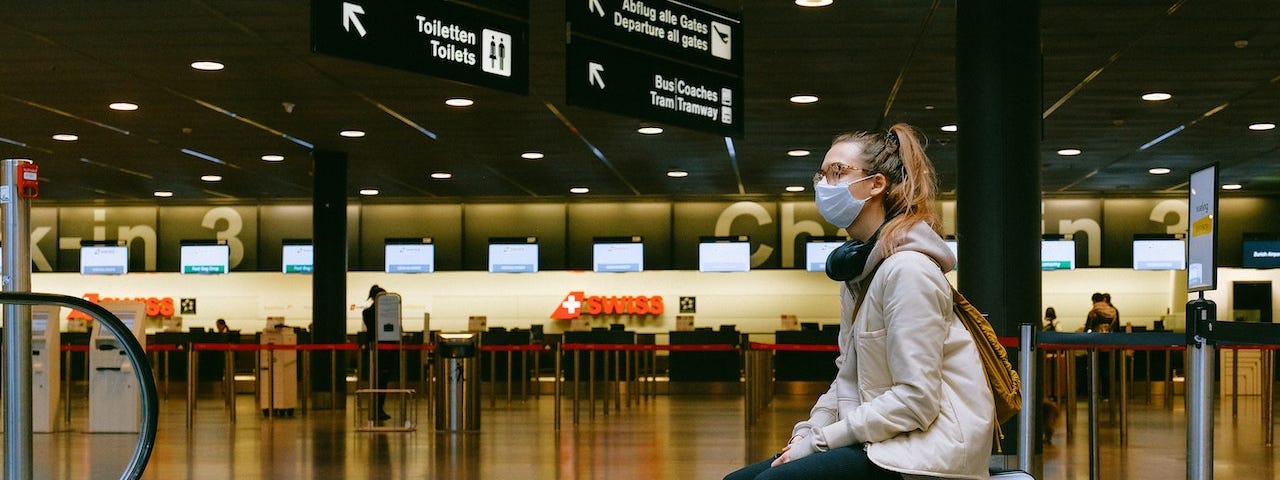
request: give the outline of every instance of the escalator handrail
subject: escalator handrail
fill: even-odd
[[[59,294],[16,292],[0,292],[0,304],[37,305],[57,305],[80,311],[89,315],[103,327],[111,331],[124,347],[124,351],[131,362],[140,386],[141,408],[142,414],[139,438],[129,462],[120,478],[125,479],[141,479],[154,448],[157,431],[159,402],[158,391],[144,349],[127,326],[113,314],[104,308],[80,298]]]

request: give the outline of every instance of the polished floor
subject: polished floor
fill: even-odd
[[[580,423],[574,425],[569,402],[563,403],[561,431],[554,430],[554,401],[550,395],[507,403],[503,396],[491,408],[489,398],[482,399],[481,430],[476,433],[434,433],[426,399],[418,403],[420,424],[415,432],[356,432],[352,402],[348,411],[314,411],[277,419],[263,419],[251,395],[238,395],[236,424],[231,423],[222,401],[212,396],[201,397],[192,428],[188,430],[184,397],[171,391],[163,403],[157,445],[145,479],[421,479],[717,479],[733,469],[773,453],[787,437],[791,424],[806,414],[812,396],[778,396],[752,429],[744,427],[742,398],[735,395],[661,395],[606,412],[599,405],[592,417],[584,404]],[[1185,479],[1185,413],[1179,396],[1168,406],[1158,397],[1150,402],[1136,397],[1129,406],[1128,442],[1120,444],[1118,423],[1104,414],[1100,422],[1101,479]],[[84,433],[88,408],[82,397],[72,401],[72,422],[63,432],[34,435],[35,479],[117,479],[133,447],[134,435]],[[1280,479],[1275,447],[1263,446],[1259,397],[1241,397],[1237,415],[1233,419],[1230,403],[1217,405],[1214,470],[1216,479]],[[1040,457],[1043,480],[1089,479],[1088,440],[1084,403],[1080,403],[1070,437],[1061,424]]]

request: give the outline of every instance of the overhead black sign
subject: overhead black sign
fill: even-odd
[[[528,24],[525,20],[441,0],[408,1],[404,0],[312,0],[311,40],[313,52],[421,73],[474,85],[523,94],[528,92]],[[527,16],[528,2],[507,0],[501,11]]]
[[[741,19],[693,2],[678,0],[565,0],[570,29],[566,70],[567,103],[727,136],[740,136],[743,131],[743,71],[742,46],[743,32]]]
[[[569,103],[727,136],[741,135],[743,128],[742,116],[743,108],[741,78],[711,71],[668,60],[650,57],[625,49],[620,49],[581,37],[575,37],[568,50],[567,69],[567,99]]]

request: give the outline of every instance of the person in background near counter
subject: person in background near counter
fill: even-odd
[[[391,359],[381,351],[377,350],[376,305],[376,297],[387,291],[376,284],[370,287],[368,299],[369,305],[362,310],[362,318],[366,335],[364,347],[367,352],[375,352],[378,357],[378,380],[376,389],[387,389],[390,376]],[[375,396],[375,406],[378,420],[386,420],[391,418],[384,408],[385,400],[385,394],[378,392]],[[394,354],[396,352],[385,352]]]
[[[1112,298],[1110,292],[1104,292],[1103,297],[1106,304],[1111,307],[1115,314],[1113,326],[1113,331],[1119,331],[1121,326],[1120,319],[1118,311],[1112,302]]]
[[[225,320],[220,318],[215,321],[215,329],[217,333],[226,333],[230,331],[230,330]]]
[[[1099,332],[1103,333],[1115,331],[1118,314],[1114,308],[1106,302],[1105,294],[1099,293],[1092,293],[1091,300],[1093,305],[1087,316],[1086,322],[1084,328],[1084,332]]]
[[[1042,322],[1042,331],[1058,331],[1058,321],[1054,307],[1051,306],[1046,308]]]
[[[817,206],[824,219],[847,232],[852,239],[831,253],[827,262],[827,275],[841,284],[841,321],[838,339],[837,375],[827,392],[818,397],[808,419],[795,424],[790,438],[778,455],[726,475],[726,480],[803,479],[852,479],[867,480],[933,477],[986,480],[995,427],[993,402],[972,336],[953,312],[952,288],[943,273],[951,270],[956,259],[938,233],[941,226],[936,207],[936,174],[915,129],[900,122],[885,132],[860,132],[837,136],[813,181]]]

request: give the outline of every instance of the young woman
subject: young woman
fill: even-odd
[[[833,142],[814,181],[817,206],[825,219],[848,233],[852,240],[830,254],[827,275],[841,283],[841,313],[837,375],[827,392],[819,397],[808,419],[795,424],[791,438],[777,456],[727,475],[726,480],[765,479],[899,479],[934,478],[987,479],[994,425],[994,405],[972,337],[952,311],[952,290],[945,276],[956,260],[938,233],[940,223],[935,206],[936,173],[912,127],[898,123],[885,132],[863,132],[840,135]]]

